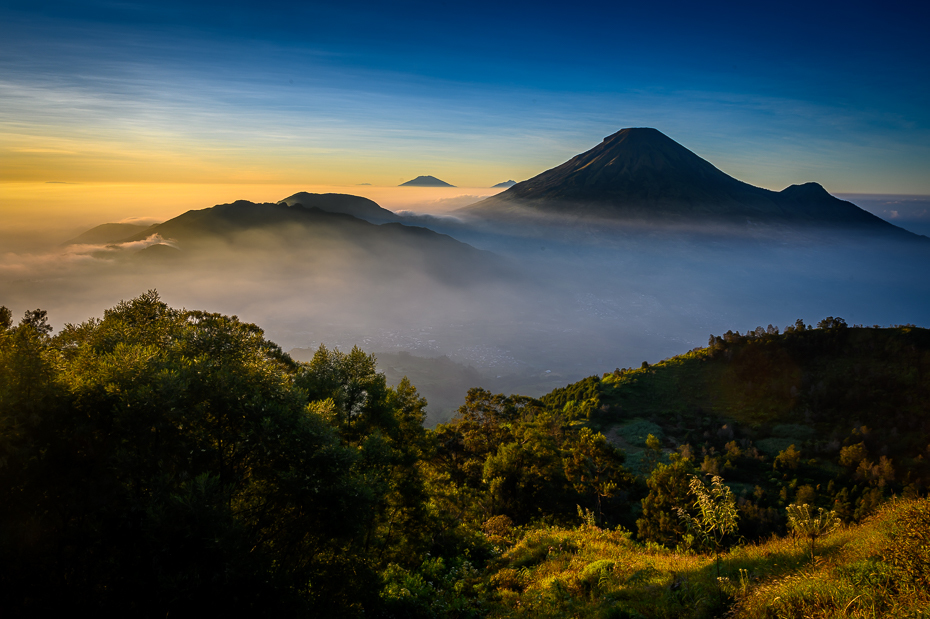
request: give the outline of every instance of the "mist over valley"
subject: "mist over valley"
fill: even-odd
[[[38,307],[48,310],[55,328],[99,314],[102,309],[153,288],[171,305],[233,314],[255,323],[286,350],[313,351],[320,345],[348,350],[356,346],[397,363],[397,353],[441,360],[461,378],[440,386],[418,363],[407,363],[413,381],[431,402],[429,423],[447,419],[469,386],[536,396],[589,375],[656,361],[706,344],[708,335],[841,316],[850,324],[881,325],[930,322],[930,240],[898,228],[809,182],[776,193],[736,181],[656,130],[624,130],[563,165],[488,198],[464,197],[469,205],[427,213],[385,209],[372,199],[344,194],[300,192],[265,203],[242,201],[189,211],[160,223],[105,223],[39,251],[5,253],[1,268],[3,303],[18,313]]]

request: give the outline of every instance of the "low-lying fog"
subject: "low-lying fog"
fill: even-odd
[[[406,371],[429,399],[435,393],[430,422],[446,419],[469,385],[536,396],[585,376],[659,360],[706,344],[709,334],[791,324],[799,317],[811,324],[829,315],[843,317],[851,325],[930,324],[930,245],[886,242],[859,236],[795,242],[778,235],[773,241],[720,230],[698,236],[632,228],[612,242],[560,235],[487,233],[452,225],[443,231],[495,255],[470,253],[451,241],[430,237],[431,248],[422,249],[412,237],[382,243],[377,235],[327,232],[324,236],[293,229],[238,233],[196,248],[159,237],[112,245],[61,245],[68,238],[43,239],[44,246],[4,251],[0,260],[0,301],[20,317],[26,309],[46,308],[55,327],[101,315],[104,309],[154,287],[169,305],[235,314],[264,328],[268,337],[303,359],[321,344],[346,350],[355,345],[384,357],[383,368],[393,381]],[[453,377],[445,383],[416,361],[396,355],[402,350],[421,357],[449,357],[432,365]],[[264,200],[277,201],[285,195],[267,195]]]

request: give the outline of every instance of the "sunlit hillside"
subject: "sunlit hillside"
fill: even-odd
[[[764,542],[735,546],[723,555],[719,575],[713,556],[682,548],[672,549],[633,542],[629,532],[600,529],[591,522],[572,528],[545,527],[523,532],[507,531],[496,540],[501,544],[501,555],[491,563],[490,574],[484,578],[492,592],[488,617],[666,618],[741,617],[751,618],[786,617],[921,617],[930,611],[930,546],[926,545],[930,526],[930,501],[893,501],[862,524],[840,528],[817,539],[812,559],[810,543],[803,537],[774,538]]]

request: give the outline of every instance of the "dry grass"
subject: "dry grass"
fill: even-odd
[[[860,526],[844,528],[826,537],[824,543],[825,548],[814,565],[764,581],[738,597],[731,611],[733,617],[799,618],[866,617],[930,617],[930,593],[925,588],[911,586],[907,583],[914,574],[901,574],[886,560],[898,542],[892,539],[892,533],[900,527],[903,517],[915,506],[925,506],[929,503],[924,500],[919,502],[891,502],[878,513]],[[930,553],[930,547],[923,550]]]
[[[862,525],[838,529],[820,540],[815,562],[811,564],[808,544],[794,538],[776,538],[763,543],[735,548],[724,556],[723,578],[717,580],[713,557],[671,551],[655,546],[642,546],[632,541],[628,532],[602,530],[589,525],[574,530],[554,528],[532,530],[501,557],[488,584],[495,592],[490,617],[560,617],[595,618],[652,617],[660,618],[741,617],[758,618],[855,617],[930,617],[930,596],[917,576],[900,574],[887,558],[903,537],[898,533],[907,513],[917,504],[925,515],[930,509],[930,501],[891,503]],[[916,552],[930,554],[930,549],[917,548]]]

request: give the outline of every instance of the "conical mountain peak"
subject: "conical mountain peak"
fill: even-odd
[[[453,187],[455,186],[430,175],[420,176],[401,184],[400,186],[438,187]]]
[[[633,220],[656,223],[704,223],[725,222],[741,224],[779,223],[855,226],[893,226],[847,202],[837,199],[816,183],[795,184],[779,193],[754,186],[735,179],[656,129],[641,127],[623,129],[606,137],[595,147],[570,159],[564,163],[485,200],[460,210],[462,215],[491,219],[555,214],[565,216]]]
[[[654,128],[628,128],[606,137],[599,145],[540,175],[517,185],[497,197],[501,199],[560,201],[591,203],[625,202],[658,203],[672,200],[701,201],[736,191],[742,191],[751,187],[728,176],[709,163]]]
[[[602,142],[611,144],[629,140],[637,140],[643,142],[653,141],[654,142],[663,142],[677,144],[660,131],[654,128],[648,127],[635,127],[633,128],[624,128],[604,138]]]

